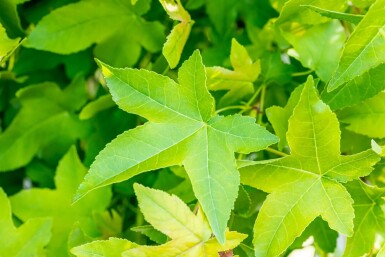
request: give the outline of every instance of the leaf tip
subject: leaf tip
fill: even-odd
[[[385,154],[384,147],[380,146],[376,141],[372,140],[371,141],[371,149],[380,156],[385,156]]]
[[[103,74],[105,78],[108,78],[112,76],[113,74],[111,70],[112,67],[106,64],[100,60],[96,58],[94,59],[95,61],[102,71]]]

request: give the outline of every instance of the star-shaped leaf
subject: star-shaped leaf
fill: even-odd
[[[68,237],[75,223],[79,222],[83,230],[90,236],[98,236],[98,229],[93,217],[94,212],[102,211],[108,206],[111,195],[109,188],[100,189],[91,193],[85,198],[75,204],[71,205],[72,197],[83,178],[86,172],[86,168],[82,164],[77,155],[76,149],[72,147],[59,163],[55,178],[56,190],[37,188],[22,191],[10,198],[15,215],[24,221],[31,218],[40,217],[53,217],[53,236],[51,241],[47,247],[48,251],[48,256],[68,256],[67,247],[67,243]]]
[[[214,115],[214,100],[207,90],[205,69],[199,52],[195,51],[193,55],[185,62],[179,70],[179,85],[170,78],[145,70],[127,69],[117,69],[101,63],[101,67],[114,101],[125,111],[140,115],[150,121],[146,124],[125,132],[116,138],[101,151],[92,165],[88,174],[78,190],[75,200],[80,198],[93,189],[124,180],[144,172],[164,167],[183,164],[190,178],[194,192],[208,218],[211,227],[220,242],[224,242],[225,228],[238,193],[239,177],[233,152],[247,153],[260,150],[276,142],[277,138],[255,123],[254,118],[235,115],[226,117]]]
[[[353,200],[342,183],[367,175],[371,172],[372,166],[379,160],[379,156],[371,149],[354,155],[346,156],[340,156],[340,132],[337,118],[326,104],[321,101],[315,88],[313,79],[309,77],[302,92],[298,103],[289,120],[287,139],[292,155],[278,159],[257,162],[240,169],[242,183],[255,187],[270,193],[263,205],[257,218],[254,228],[254,243],[256,256],[279,256],[304,230],[316,217],[321,216],[329,225],[333,229],[345,235],[351,236],[353,232],[353,226],[354,210],[352,206]]]
[[[125,257],[153,257],[157,256],[170,257],[175,257],[179,256],[192,257],[198,256],[217,257],[219,252],[235,248],[247,236],[236,232],[226,232],[226,240],[224,245],[220,245],[216,239],[211,237],[211,231],[204,216],[200,211],[197,215],[193,214],[186,204],[174,195],[170,195],[162,191],[148,188],[138,184],[134,185],[135,192],[138,198],[139,206],[146,220],[158,230],[168,236],[171,240],[164,244],[156,246],[141,246],[129,250],[121,255]]]
[[[222,67],[210,67],[206,68],[207,76],[207,82],[209,90],[231,90],[224,95],[219,103],[219,106],[228,105],[240,100],[249,94],[253,93],[254,88],[253,83],[258,77],[261,71],[260,60],[253,62],[245,48],[234,39],[233,38],[230,56],[231,65],[234,69],[233,71]]]
[[[162,52],[168,63],[171,68],[175,68],[178,64],[184,47],[190,34],[194,22],[191,18],[190,14],[184,9],[180,1],[181,0],[159,0],[165,10],[171,19],[181,22],[175,26],[167,37],[167,40],[164,45]]]
[[[29,219],[17,229],[13,223],[12,216],[11,207],[7,196],[0,187],[0,209],[1,207],[0,216],[0,256],[14,257],[29,256],[41,256],[44,247],[49,241],[51,237],[51,230],[52,220],[49,218],[43,218]]]
[[[348,238],[344,254],[344,257],[348,257],[363,256],[371,251],[374,246],[375,238],[377,233],[385,233],[385,217],[384,212],[381,207],[385,204],[383,197],[385,196],[385,189],[367,185],[361,181],[353,181],[348,183],[347,184],[347,188],[354,201],[353,207],[355,212],[354,225],[354,234]]]

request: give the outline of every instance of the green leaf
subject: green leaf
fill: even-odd
[[[247,52],[246,48],[241,45],[233,38],[230,56],[231,63],[234,70],[230,70],[220,67],[210,67],[206,68],[207,76],[207,82],[209,90],[230,90],[222,98],[219,103],[219,106],[226,106],[243,99],[246,96],[254,92],[253,82],[256,81],[261,71],[260,61],[258,60],[254,62],[252,60]]]
[[[67,243],[68,237],[75,223],[79,222],[81,228],[85,231],[87,235],[94,236],[99,236],[97,225],[93,217],[93,212],[101,212],[108,206],[111,195],[109,188],[100,189],[91,193],[85,198],[75,204],[71,205],[72,196],[86,173],[86,169],[80,161],[75,148],[73,146],[59,163],[55,178],[56,190],[40,188],[35,188],[27,190],[23,190],[10,198],[15,215],[23,221],[33,218],[42,217],[53,217],[52,239],[47,247],[48,256],[68,256],[67,249]]]
[[[39,218],[26,220],[26,222],[19,227],[16,228],[12,220],[12,216],[11,207],[8,199],[2,188],[0,188],[0,204],[1,208],[0,217],[0,256],[14,257],[29,256],[41,256],[44,247],[49,241],[51,237],[51,232],[52,220],[49,218]]]
[[[223,39],[230,39],[232,30],[235,26],[235,22],[237,17],[237,12],[239,0],[211,0],[206,2],[206,11],[208,16],[213,24],[215,29],[216,35]]]
[[[282,9],[280,15],[276,21],[276,24],[286,31],[294,29],[300,24],[303,25],[308,24],[314,25],[323,23],[329,20],[328,18],[324,17],[308,8],[304,7],[307,5],[317,6],[316,7],[333,11],[343,11],[346,9],[347,5],[346,1],[342,0],[333,1],[313,0],[289,0],[284,4]],[[291,25],[297,25],[294,27]]]
[[[141,9],[138,5],[132,6],[129,1],[108,0],[110,1],[84,0],[79,2],[66,5],[53,11],[42,19],[28,37],[27,41],[25,46],[42,50],[51,51],[56,53],[65,54],[73,53],[87,48],[94,43],[99,43],[95,50],[96,55],[104,61],[108,61],[119,67],[131,65],[136,62],[140,54],[140,48],[142,47],[151,52],[155,52],[160,50],[162,42],[164,42],[163,26],[157,22],[148,22],[140,17],[143,11],[146,11],[147,7]],[[112,54],[112,47],[118,47],[120,55]]]
[[[377,0],[370,8],[365,16],[352,33],[345,45],[338,68],[330,81],[328,85],[328,91],[333,91],[345,83],[359,76],[383,63],[385,60],[385,35],[384,37],[385,17],[383,14],[383,7],[385,4],[385,0]]]
[[[17,92],[17,98],[21,105],[21,109],[11,123],[0,136],[0,171],[9,171],[23,166],[29,162],[38,151],[42,151],[52,143],[55,142],[56,147],[51,153],[57,151],[62,155],[60,144],[67,148],[87,131],[87,127],[74,116],[72,112],[80,107],[86,99],[83,79],[78,77],[64,90],[60,90],[57,85],[49,82],[25,87]]]
[[[381,91],[385,89],[385,85],[382,81],[382,78],[385,71],[385,64],[381,64],[375,68],[371,69],[363,74],[342,85],[334,91],[328,93],[326,89],[322,92],[322,99],[330,106],[332,110],[341,109],[345,107],[360,103],[360,102],[376,95]]]
[[[288,129],[288,121],[293,112],[293,111],[297,104],[300,98],[301,93],[303,89],[302,85],[294,89],[285,107],[283,108],[279,106],[273,106],[266,109],[266,114],[275,131],[276,135],[279,137],[278,148],[283,149],[286,145],[287,147],[286,133]]]
[[[150,239],[158,244],[164,244],[168,239],[168,237],[157,230],[152,226],[150,225],[143,225],[145,226],[140,226],[132,228],[131,229],[131,230],[142,234],[146,236]]]
[[[79,118],[83,120],[83,119],[87,119],[91,118],[101,111],[112,107],[115,106],[115,105],[110,94],[106,95],[104,95],[93,101],[88,103],[81,111],[79,115]]]
[[[8,32],[11,37],[13,38],[23,36],[24,34],[23,30],[20,23],[20,20],[17,9],[17,5],[20,3],[16,0],[4,0],[0,1],[0,22],[5,28]]]
[[[128,250],[137,246],[136,244],[124,239],[111,237],[107,240],[98,240],[79,246],[75,247],[71,249],[71,253],[79,257],[121,257],[122,252]]]
[[[195,51],[193,55],[183,64],[179,71],[179,85],[169,78],[145,70],[125,69],[117,69],[101,64],[104,75],[113,98],[120,108],[128,112],[145,117],[149,122],[132,130],[127,131],[119,136],[109,144],[97,157],[84,181],[79,188],[74,200],[77,200],[93,189],[125,180],[144,172],[174,165],[184,165],[193,186],[194,191],[208,219],[214,233],[218,237],[220,242],[224,242],[225,228],[238,193],[239,179],[234,156],[234,152],[247,153],[260,150],[277,141],[275,137],[254,122],[254,118],[237,115],[224,117],[213,115],[214,101],[206,87],[206,74],[199,52]]]
[[[18,38],[14,39],[10,39],[6,33],[6,31],[0,22],[0,64],[2,63],[15,48],[19,46],[19,43],[20,39]]]
[[[165,10],[171,19],[181,22],[175,26],[167,37],[167,41],[165,43],[163,47],[163,54],[169,64],[170,68],[175,68],[178,64],[184,47],[190,34],[194,22],[191,18],[189,14],[183,7],[180,0],[159,0]]]
[[[134,184],[135,192],[138,198],[139,206],[146,220],[158,230],[171,238],[169,242],[156,246],[141,246],[127,251],[121,255],[126,257],[143,256],[166,256],[170,257],[183,256],[189,257],[202,256],[214,257],[218,256],[218,252],[235,248],[247,236],[236,232],[226,232],[226,240],[223,246],[219,244],[216,239],[211,237],[211,231],[202,213],[195,215],[191,211],[179,198],[174,195],[170,195],[162,191],[148,188],[138,184]]]
[[[322,15],[323,16],[328,17],[333,19],[337,19],[349,22],[356,25],[361,21],[364,16],[365,15],[358,15],[347,13],[333,11],[317,7],[318,6],[306,5],[302,5]]]
[[[347,129],[356,133],[360,134],[365,135],[372,138],[385,138],[385,133],[384,129],[385,123],[385,93],[382,92],[377,95],[357,105],[343,109],[339,114],[339,118],[342,123],[348,124]]]
[[[323,81],[329,81],[338,65],[338,61],[345,41],[346,35],[343,27],[339,21],[331,21],[321,24],[315,25],[309,28],[300,26],[297,28],[283,34],[286,40],[291,44],[292,44],[294,49],[289,49],[288,54],[299,60],[303,66],[314,70]],[[320,42],[322,42],[322,46],[319,46]]]
[[[379,232],[383,234],[385,225],[385,217],[384,212],[381,207],[385,202],[382,198],[385,196],[385,189],[367,185],[360,180],[347,183],[347,188],[354,201],[353,205],[355,213],[354,225],[355,229],[352,237],[347,238],[347,243],[343,257],[363,256],[368,253],[373,249],[376,235]]]
[[[262,207],[256,221],[254,228],[254,243],[256,256],[277,256],[284,252],[315,218],[319,216],[329,223],[330,228],[348,236],[353,235],[353,225],[354,211],[352,206],[353,201],[345,187],[341,184],[369,174],[374,164],[379,160],[379,156],[371,149],[354,155],[340,156],[340,132],[337,118],[326,104],[321,101],[314,86],[313,78],[309,77],[302,92],[298,103],[289,121],[287,136],[288,143],[291,150],[291,155],[278,159],[256,162],[240,169],[242,183],[255,187],[271,194],[267,198]]]
[[[301,235],[302,236],[298,237],[290,248],[293,249],[303,249],[303,243],[313,235],[314,240],[314,244],[325,252],[329,253],[333,253],[335,251],[337,244],[338,233],[335,231],[329,228],[328,224],[320,218],[318,217],[311,223]]]

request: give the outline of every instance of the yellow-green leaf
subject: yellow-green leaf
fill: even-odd
[[[184,47],[187,40],[190,34],[191,28],[194,23],[189,14],[183,7],[180,0],[159,0],[165,10],[171,19],[176,20],[182,22],[175,26],[167,37],[167,41],[165,43],[163,47],[163,54],[165,57],[171,68],[175,68],[178,64]]]
[[[377,0],[370,8],[365,16],[352,33],[345,45],[338,68],[330,81],[328,85],[328,91],[332,91],[347,82],[359,76],[385,62],[385,17],[384,12],[385,0]]]
[[[255,119],[239,115],[227,116],[214,115],[214,100],[207,89],[205,69],[199,52],[195,51],[193,55],[185,62],[179,70],[179,84],[167,77],[146,70],[126,69],[118,69],[102,64],[102,70],[113,98],[120,108],[128,112],[140,115],[150,121],[143,125],[123,133],[110,143],[97,157],[84,181],[80,186],[74,200],[79,199],[93,189],[125,180],[144,172],[175,165],[184,165],[193,186],[193,190],[203,209],[209,221],[212,230],[220,242],[224,242],[225,229],[238,192],[239,177],[233,152],[248,153],[263,149],[277,141],[277,138],[255,123]]]
[[[261,71],[260,60],[253,62],[245,48],[234,39],[233,38],[230,56],[231,63],[234,69],[233,71],[228,69],[216,66],[206,68],[207,76],[207,82],[209,90],[230,90],[222,98],[219,103],[219,106],[225,106],[231,104],[240,100],[254,91],[253,82],[257,80]]]
[[[371,149],[354,155],[346,156],[340,156],[340,132],[337,118],[327,105],[320,100],[312,78],[309,77],[303,89],[297,105],[294,109],[293,114],[289,120],[287,139],[291,152],[289,156],[278,159],[256,162],[240,169],[242,183],[258,188],[271,194],[267,198],[261,209],[254,227],[254,243],[256,256],[280,256],[316,217],[320,216],[326,221],[332,229],[349,236],[353,235],[353,220],[354,216],[353,201],[347,190],[341,183],[347,182],[369,174],[374,164],[379,160],[379,156]]]
[[[192,257],[201,256],[214,257],[218,257],[218,252],[232,249],[239,245],[247,236],[237,232],[232,232],[226,231],[226,241],[222,246],[216,239],[211,237],[211,231],[205,220],[204,214],[200,212],[198,215],[193,214],[189,208],[179,198],[174,195],[170,195],[162,191],[148,188],[138,184],[134,185],[135,192],[138,198],[139,206],[146,220],[157,229],[170,237],[171,240],[162,245],[154,246],[141,246],[128,250],[121,255],[127,257],[175,257],[179,256]]]

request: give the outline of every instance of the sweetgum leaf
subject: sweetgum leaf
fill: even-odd
[[[216,66],[206,68],[208,89],[213,91],[220,90],[230,90],[221,99],[218,106],[226,106],[243,99],[246,96],[254,92],[253,82],[256,81],[261,72],[260,60],[253,62],[246,49],[233,38],[230,56],[231,63],[234,69],[233,71],[228,69]]]
[[[342,20],[349,22],[356,25],[361,21],[364,16],[365,15],[358,15],[347,13],[333,11],[317,7],[318,6],[306,5],[302,5],[326,17]]]
[[[43,218],[29,219],[19,227],[16,228],[12,220],[12,216],[11,207],[8,199],[2,188],[0,188],[0,204],[1,208],[0,217],[0,256],[15,257],[29,256],[33,257],[41,256],[44,246],[46,246],[51,237],[51,233],[52,219],[48,218]]]
[[[373,138],[385,138],[385,133],[384,129],[385,123],[385,92],[382,92],[377,95],[357,105],[343,109],[339,114],[340,122],[348,124],[347,129],[356,133],[367,136]]]
[[[91,0],[84,0],[79,2],[66,5],[53,11],[42,19],[28,37],[25,46],[42,50],[51,51],[56,53],[65,54],[73,53],[87,48],[94,43],[100,44],[95,50],[96,55],[105,61],[111,62],[116,66],[126,66],[131,65],[136,62],[140,54],[141,46],[151,52],[159,51],[164,40],[163,26],[158,22],[147,22],[139,16],[147,11],[148,7],[146,3],[138,7],[138,5],[132,6],[129,1],[109,0],[105,1]],[[109,54],[112,46],[117,46],[122,49],[118,56]],[[129,47],[123,48],[127,43]],[[121,31],[124,31],[123,38]],[[127,61],[123,60],[127,57]]]
[[[41,151],[55,141],[57,148],[50,151],[51,153],[60,150],[59,143],[63,144],[66,148],[73,144],[76,139],[83,136],[88,130],[87,126],[79,121],[72,112],[76,110],[86,101],[86,95],[83,78],[78,77],[63,91],[55,84],[48,82],[36,85],[29,86],[18,91],[17,97],[21,105],[21,109],[11,123],[0,136],[0,171],[6,171],[15,169],[26,165],[38,151]],[[63,153],[59,152],[60,156]]]
[[[226,232],[226,240],[224,245],[220,245],[215,238],[211,238],[211,231],[204,216],[200,213],[197,215],[193,214],[189,208],[179,198],[174,195],[170,195],[162,191],[151,189],[138,184],[134,185],[135,192],[138,198],[139,206],[146,220],[158,230],[170,237],[172,239],[164,244],[156,246],[140,246],[124,252],[121,256],[130,257],[145,256],[149,257],[154,256],[174,257],[181,256],[191,257],[198,256],[203,256],[214,257],[218,256],[218,252],[235,248],[247,236],[237,232]]]
[[[102,150],[92,165],[88,174],[78,190],[74,200],[79,199],[93,189],[125,180],[144,172],[174,165],[184,165],[192,184],[195,194],[208,218],[211,227],[218,240],[223,244],[226,225],[238,193],[239,179],[234,156],[234,152],[247,153],[263,149],[277,141],[276,137],[255,123],[254,118],[237,115],[224,117],[213,114],[214,102],[206,87],[206,74],[199,51],[195,51],[193,55],[183,64],[179,71],[179,84],[168,78],[146,70],[124,69],[117,69],[101,63],[102,69],[114,101],[125,111],[142,116],[150,121],[132,130],[127,131],[120,135]]]
[[[276,24],[286,31],[290,30],[294,28],[299,24],[303,25],[308,24],[314,25],[323,23],[329,20],[328,18],[324,17],[317,13],[304,6],[310,5],[329,10],[334,11],[344,11],[347,6],[347,2],[343,0],[330,1],[316,0],[288,0],[283,6],[280,12],[280,15],[277,20]],[[291,25],[293,24],[297,25],[294,27]]]
[[[71,249],[71,253],[79,257],[121,257],[122,252],[128,250],[137,246],[136,244],[124,239],[111,237],[107,240],[98,240],[79,246],[75,247]]]
[[[361,181],[357,180],[357,181],[348,182],[346,186],[354,201],[353,205],[355,213],[354,226],[355,228],[352,237],[347,238],[347,243],[343,257],[363,256],[371,251],[374,246],[375,239],[377,232],[384,233],[385,223],[385,217],[384,212],[381,207],[385,203],[382,197],[385,197],[385,189],[367,185]]]
[[[297,28],[283,34],[286,40],[287,40],[293,45],[293,49],[288,50],[288,54],[299,60],[303,66],[314,70],[321,80],[325,81],[329,81],[338,65],[338,61],[346,38],[345,32],[343,27],[339,21],[331,21],[322,24],[318,24],[308,28]]]
[[[323,101],[329,105],[332,110],[342,109],[342,108],[354,105],[359,103],[378,94],[381,91],[385,89],[385,85],[382,81],[382,78],[385,71],[385,64],[382,64],[372,69],[342,85],[338,88],[331,92],[327,92],[327,88],[323,91],[321,96]]]
[[[385,60],[385,39],[384,35],[385,21],[385,17],[383,14],[384,10],[385,0],[377,0],[370,8],[365,16],[352,33],[345,45],[340,61],[339,65],[335,73],[329,82],[327,90],[332,91],[336,89],[345,83],[359,76],[383,63]]]
[[[320,216],[326,221],[332,229],[349,236],[353,235],[353,220],[354,216],[353,201],[345,187],[341,184],[369,174],[374,164],[379,161],[379,156],[371,149],[354,155],[340,156],[340,135],[339,124],[336,116],[325,103],[320,100],[314,85],[313,79],[309,77],[303,89],[298,103],[289,120],[287,136],[288,144],[291,150],[291,155],[282,158],[252,163],[240,169],[242,183],[255,187],[271,194],[267,198],[262,207],[256,221],[254,228],[254,243],[256,256],[280,256],[316,217]]]
[[[270,107],[266,110],[266,114],[275,131],[276,135],[278,136],[280,140],[278,143],[278,147],[281,149],[286,146],[287,146],[286,133],[288,129],[288,121],[293,112],[293,111],[297,104],[299,100],[301,93],[303,89],[303,84],[294,89],[285,107],[275,106]]]
[[[181,22],[175,26],[167,37],[167,41],[165,43],[163,47],[163,54],[169,64],[170,68],[175,68],[178,64],[184,47],[190,34],[192,27],[194,23],[189,14],[183,7],[180,0],[159,0],[165,10],[171,19],[176,20]]]
[[[109,188],[100,189],[91,193],[85,198],[75,204],[71,205],[72,196],[86,173],[86,169],[80,161],[75,148],[73,146],[59,163],[55,178],[56,190],[40,188],[35,188],[27,190],[23,190],[10,198],[14,213],[19,218],[24,221],[31,218],[44,217],[53,217],[52,239],[47,247],[47,256],[68,256],[67,245],[68,237],[75,223],[79,222],[81,228],[89,235],[94,236],[98,236],[98,230],[97,225],[93,217],[93,212],[101,212],[108,206],[111,195]]]

